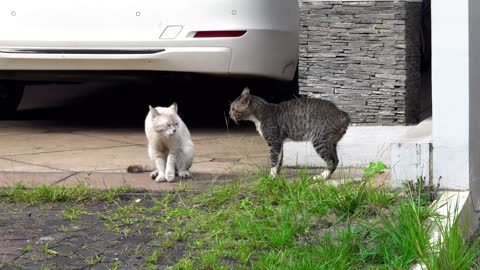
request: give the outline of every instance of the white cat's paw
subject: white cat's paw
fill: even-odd
[[[155,179],[156,182],[165,182],[166,180],[165,175],[161,173],[158,173],[157,177]]]
[[[272,178],[276,178],[278,173],[278,168],[274,167],[272,169],[271,167],[270,176]]]
[[[179,171],[178,174],[182,179],[191,179],[192,177],[191,173],[190,172],[185,170],[186,171]]]
[[[325,180],[329,178],[331,174],[330,170],[325,170],[319,175],[315,175],[313,178],[313,180]]]
[[[151,179],[154,180],[156,179],[158,175],[158,171],[156,170],[150,173],[150,175]]]
[[[166,172],[166,176],[165,177],[166,181],[170,182],[174,181],[175,177],[175,173],[173,172]]]

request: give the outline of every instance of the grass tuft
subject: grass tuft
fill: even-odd
[[[31,204],[68,202],[77,203],[96,202],[103,201],[112,202],[118,199],[120,194],[125,193],[132,189],[129,187],[122,187],[109,189],[108,191],[102,191],[84,184],[78,184],[74,186],[58,186],[60,185],[43,186],[32,188],[28,188],[22,184],[16,184],[14,186],[0,190],[0,200],[12,203],[24,203]]]

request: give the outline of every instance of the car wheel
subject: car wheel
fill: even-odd
[[[24,89],[24,84],[18,82],[6,81],[0,81],[0,119],[7,119],[13,116],[16,111],[19,104],[23,95]]]

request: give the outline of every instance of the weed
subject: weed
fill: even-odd
[[[53,255],[55,256],[59,254],[57,251],[53,250],[48,248],[48,243],[42,248],[41,252],[42,250],[42,253],[49,255]]]
[[[407,196],[411,195],[415,200],[420,202],[423,205],[427,205],[435,201],[438,197],[439,191],[438,193],[440,182],[435,187],[432,182],[427,184],[424,177],[418,177],[415,182],[413,181],[408,181],[405,183]]]
[[[21,250],[22,254],[29,253],[27,252],[31,251],[32,248],[31,245],[27,245],[23,247],[22,248]]]
[[[119,264],[118,258],[117,260],[114,260],[111,265],[108,269],[111,270],[118,270]]]
[[[97,256],[87,258],[86,261],[85,261],[88,266],[92,266],[96,264],[101,263],[103,261],[104,257],[99,255],[95,255]]]
[[[163,249],[167,249],[175,247],[175,245],[176,241],[170,237],[167,237],[162,243],[162,247]]]
[[[152,255],[146,258],[146,264],[149,265],[156,265],[158,262],[160,255],[160,254],[159,250],[155,250]]]
[[[65,210],[61,212],[64,218],[70,221],[76,220],[79,217],[77,216],[88,214],[88,211],[87,211],[73,207],[66,205],[65,206]]]
[[[375,181],[375,177],[380,174],[387,168],[385,164],[381,161],[376,161],[378,162],[370,162],[369,166],[363,168],[364,174],[362,178],[363,180],[367,180],[371,182],[373,182]]]
[[[175,269],[182,270],[191,270],[195,269],[193,261],[187,258],[183,258],[179,260],[180,261],[176,263],[173,268]]]

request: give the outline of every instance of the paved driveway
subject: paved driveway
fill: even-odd
[[[150,104],[160,106],[168,105],[174,101],[179,102],[179,112],[190,128],[195,145],[196,155],[192,170],[195,177],[194,185],[201,185],[228,180],[239,174],[258,170],[257,165],[261,167],[268,164],[268,149],[252,125],[235,126],[227,128],[224,115],[228,107],[228,99],[225,93],[231,89],[224,89],[221,85],[214,89],[198,83],[172,80],[162,83],[149,84],[144,82],[124,83],[90,83],[71,85],[44,85],[27,87],[17,120],[13,121],[0,121],[0,185],[5,186],[20,181],[36,184],[43,183],[47,184],[56,183],[68,184],[84,181],[102,187],[116,186],[125,184],[152,189],[168,189],[178,185],[180,179],[172,183],[156,183],[150,180],[147,173],[141,174],[132,174],[126,173],[127,166],[133,164],[149,164],[146,149],[146,141],[143,129],[143,120]]]
[[[136,174],[127,173],[125,169],[131,164],[150,164],[146,152],[146,140],[142,128],[113,128],[107,129],[69,126],[51,122],[35,121],[16,121],[14,122],[0,122],[0,186],[10,185],[18,181],[24,181],[31,184],[74,183],[81,181],[107,187],[126,184],[151,189],[159,189],[170,188],[178,184],[179,180],[174,183],[155,183],[149,179],[148,173]],[[202,130],[198,129],[191,130],[195,146],[196,154],[192,171],[196,179],[195,184],[200,185],[230,179],[235,175],[258,170],[257,166],[264,168],[268,161],[268,149],[266,145],[253,129],[249,130],[229,132],[225,130],[215,129]]]

